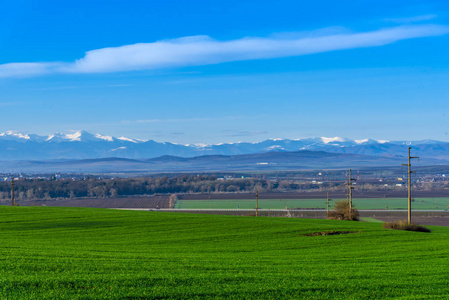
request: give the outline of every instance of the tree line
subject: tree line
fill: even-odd
[[[140,195],[167,194],[178,193],[207,193],[230,192],[252,192],[257,189],[260,191],[284,191],[298,188],[298,186],[286,180],[278,182],[250,178],[240,179],[229,179],[225,180],[219,179],[214,175],[184,175],[172,177],[124,178],[107,179],[87,178],[82,180],[64,179],[55,180],[35,179],[26,179],[15,181],[15,194],[17,199],[40,199],[98,197],[110,197]],[[11,182],[4,181],[0,183],[0,200],[9,199],[11,191]]]
[[[343,182],[323,182],[319,184],[308,181],[282,180],[272,180],[253,178],[223,179],[216,176],[217,175],[181,175],[173,177],[149,177],[102,179],[93,177],[81,179],[60,179],[56,180],[36,179],[22,179],[15,182],[15,195],[18,200],[69,198],[83,198],[87,197],[98,198],[139,195],[195,193],[252,192],[280,192],[303,191],[342,191],[345,187]],[[10,199],[11,191],[11,182],[1,181],[0,186],[0,200]],[[391,186],[387,188],[377,184],[357,184],[357,190],[403,189],[404,188]],[[440,186],[420,184],[414,187],[420,190],[447,189],[448,185]]]

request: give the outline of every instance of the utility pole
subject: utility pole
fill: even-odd
[[[347,188],[346,193],[347,200],[348,206],[349,208],[349,188]],[[346,185],[344,186],[349,186],[350,180],[348,179],[348,182],[344,184]],[[350,178],[350,174],[349,177],[347,177]]]
[[[11,183],[11,205],[14,206],[15,206],[14,188],[14,177],[12,177],[11,180],[12,180]]]
[[[326,201],[327,207],[327,219],[329,216],[329,201],[332,201],[332,199],[329,199],[329,192],[327,192],[327,203]]]
[[[347,188],[346,192],[347,202],[349,207],[349,191]],[[347,183],[344,184],[347,185]]]
[[[352,181],[356,181],[357,179],[352,178],[351,173],[351,169],[349,169],[349,174],[348,183],[346,184],[348,187],[347,195],[349,211],[353,210],[352,209],[352,190],[355,188],[353,187],[352,186]]]
[[[258,190],[256,190],[256,218],[258,215],[258,197],[259,193],[258,195]]]
[[[408,224],[411,224],[411,198],[412,200],[411,191],[411,174],[415,172],[413,171],[411,171],[411,159],[419,159],[419,157],[413,157],[410,155],[410,151],[412,147],[408,147],[408,164],[402,164],[402,166],[407,166],[408,168],[408,218],[407,220]]]

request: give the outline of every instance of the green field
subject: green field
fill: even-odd
[[[216,200],[213,199],[209,200],[180,200],[176,201],[175,208],[194,209],[244,209],[254,209],[256,205],[256,200],[236,199],[224,199]],[[266,199],[260,200],[259,198],[258,205],[260,209],[277,209],[310,208],[326,208],[326,199]],[[407,198],[354,198],[353,205],[358,209],[407,209]],[[412,204],[412,209],[419,210],[444,210],[448,209],[449,203],[449,198],[439,197],[437,198],[415,198]],[[330,202],[331,208],[334,201],[343,200],[341,199],[336,199]]]
[[[282,218],[263,218],[94,209],[37,207],[4,207],[0,208],[0,250],[0,294],[2,299],[68,299],[217,298],[264,299],[304,298],[345,298],[362,299],[391,297],[416,299],[432,297],[446,298],[449,293],[449,228],[432,227],[432,233],[393,231],[382,228],[378,223]],[[350,234],[326,236],[303,236],[307,233],[336,230],[355,232]]]

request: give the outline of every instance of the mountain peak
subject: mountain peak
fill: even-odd
[[[345,138],[339,137],[327,138],[329,137],[321,137],[322,142],[325,144],[333,143],[336,142],[341,143],[348,142],[349,140]]]
[[[123,137],[119,137],[116,139],[126,142],[138,143],[145,142],[145,140],[143,140],[131,138],[124,137],[122,136]]]
[[[285,152],[304,150],[338,153],[352,153],[375,156],[388,155],[404,155],[406,148],[412,145],[416,154],[422,156],[432,156],[441,159],[449,159],[449,143],[431,140],[413,141],[415,142],[399,141],[375,140],[369,138],[354,140],[341,137],[327,137],[292,139],[270,139],[258,142],[245,142],[210,144],[197,143],[184,145],[166,142],[158,142],[151,140],[142,140],[124,137],[117,137],[99,134],[92,134],[82,130],[65,133],[58,132],[48,136],[42,136],[14,131],[8,131],[0,134],[0,159],[5,160],[22,159],[69,159],[102,158],[111,156],[125,158],[152,158],[164,155],[187,157],[202,155],[228,155],[249,154],[269,152]]]
[[[62,133],[58,132],[54,134],[48,136],[46,140],[48,142],[57,142],[55,143],[64,142],[75,142],[98,141],[110,141],[110,142],[114,141],[114,138],[110,136],[104,136],[100,134],[92,134],[88,132],[81,130],[77,131],[74,131],[70,133]]]
[[[20,139],[29,140],[30,138],[31,137],[27,134],[24,134],[17,131],[10,130],[5,133],[0,133],[0,137],[8,137],[14,139]]]

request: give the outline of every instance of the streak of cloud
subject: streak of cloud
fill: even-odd
[[[216,120],[213,118],[167,118],[165,119],[154,119],[134,120],[125,120],[120,123],[125,124],[136,124],[157,123],[161,123],[163,122],[168,123],[172,123],[193,122],[207,122]]]
[[[437,15],[433,14],[429,14],[427,15],[423,15],[410,17],[402,18],[391,18],[385,19],[386,22],[401,23],[401,24],[406,23],[410,23],[426,21],[434,19],[438,17]]]
[[[225,136],[230,137],[246,137],[253,136],[264,135],[268,133],[267,131],[241,131],[237,132],[225,135]]]
[[[444,35],[449,33],[449,26],[439,25],[417,25],[413,26],[402,26],[366,32],[353,33],[343,32],[331,32],[327,34],[307,35],[298,35],[295,39],[295,34],[265,37],[246,37],[241,39],[225,41],[215,40],[208,36],[195,36],[159,41],[151,43],[141,43],[117,47],[105,48],[88,51],[84,57],[73,62],[46,62],[24,63],[11,63],[0,65],[0,78],[44,75],[58,73],[106,73],[131,71],[170,68],[216,64],[228,62],[289,57],[349,49],[382,46],[409,39]]]
[[[247,119],[247,117],[243,116],[226,116],[222,117],[204,117],[182,118],[170,118],[152,119],[130,120],[124,120],[120,123],[124,125],[135,124],[158,123],[170,123],[201,122],[214,122],[218,120],[230,120]]]

